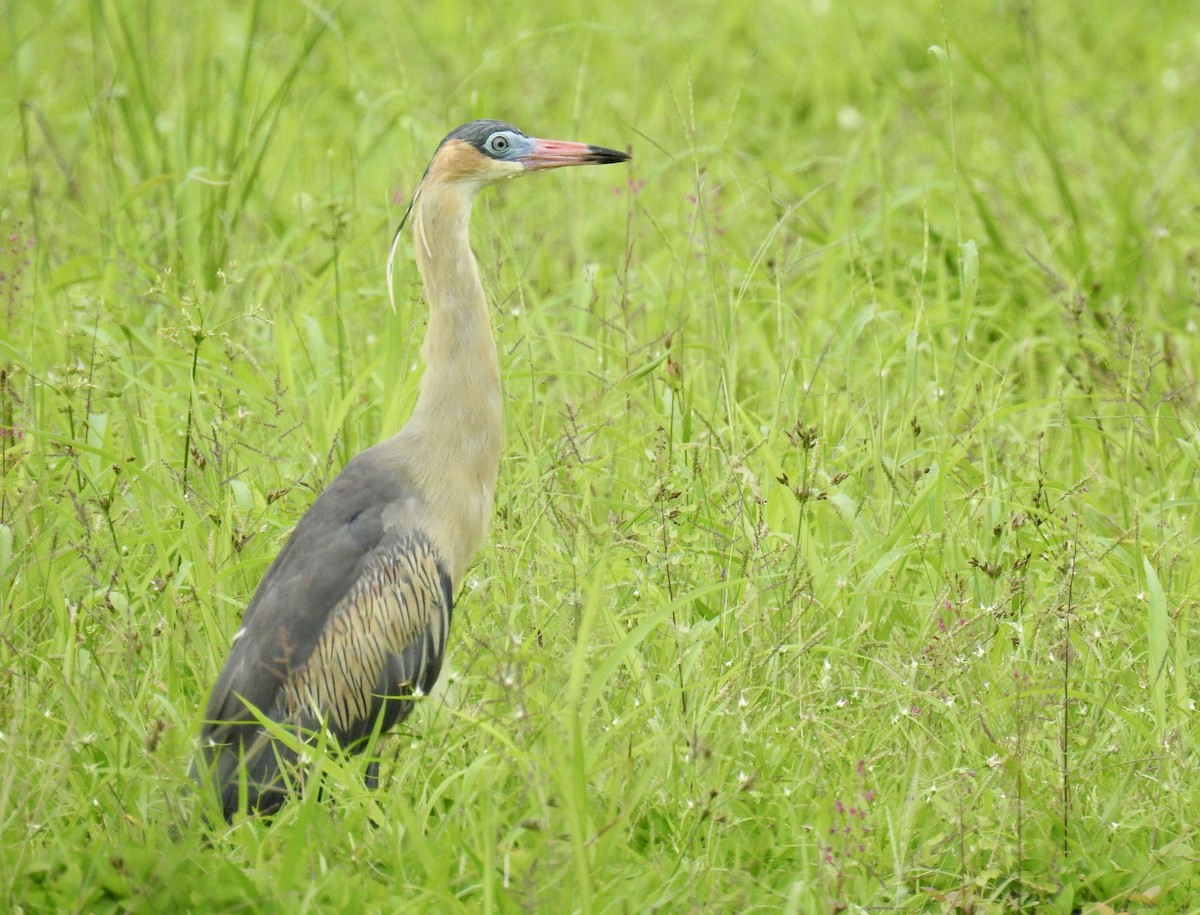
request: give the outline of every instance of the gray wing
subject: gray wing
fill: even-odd
[[[440,671],[452,610],[452,587],[446,568],[426,535],[400,521],[419,503],[409,482],[392,473],[381,473],[369,451],[357,456],[311,506],[267,572],[252,600],[209,701],[202,733],[201,766],[220,794],[226,819],[238,808],[240,772],[244,767],[248,808],[267,812],[279,806],[285,794],[280,781],[280,761],[294,761],[295,753],[268,738],[252,711],[306,732],[326,727],[343,747],[351,748],[377,728],[388,729],[410,711],[412,693],[430,691]]]

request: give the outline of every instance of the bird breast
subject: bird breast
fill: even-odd
[[[384,525],[404,528],[414,524],[425,531],[446,563],[455,587],[460,583],[488,528],[493,508],[499,465],[501,440],[499,396],[491,417],[480,416],[455,418],[434,424],[412,422],[389,442],[405,473],[414,480],[420,497],[420,518],[409,517],[407,505],[392,518],[385,512]]]

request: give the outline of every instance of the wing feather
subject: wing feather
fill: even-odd
[[[449,579],[427,539],[409,536],[380,550],[355,587],[338,605],[305,664],[284,685],[284,703],[290,714],[306,707],[328,716],[328,726],[345,746],[370,734],[382,712],[386,729],[408,714],[413,693],[431,690],[440,670],[452,605]],[[409,650],[412,645],[422,648],[417,654]]]
[[[208,704],[198,765],[219,792],[226,819],[238,808],[240,783],[246,782],[246,807],[269,813],[284,801],[280,767],[295,762],[295,753],[270,738],[255,714],[309,732],[326,727],[341,746],[353,751],[378,727],[384,731],[411,712],[413,693],[430,691],[440,672],[452,610],[452,585],[445,565],[429,537],[403,520],[417,516],[411,487],[371,465],[369,451],[355,458],[310,508],[263,579],[251,603]]]

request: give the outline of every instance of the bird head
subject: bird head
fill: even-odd
[[[483,119],[467,123],[450,132],[439,145],[393,237],[386,267],[388,297],[395,312],[392,276],[396,249],[402,231],[423,189],[437,186],[458,185],[469,201],[477,190],[488,184],[540,170],[575,165],[620,163],[631,159],[628,154],[617,150],[575,142],[532,138],[513,126],[497,120]]]
[[[468,122],[445,136],[434,155],[423,183],[452,182],[487,184],[539,170],[576,165],[618,163],[630,158],[625,152],[576,142],[531,138],[510,124],[487,119]]]

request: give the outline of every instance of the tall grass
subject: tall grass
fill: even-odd
[[[159,4],[92,3],[5,7],[0,152],[0,471],[0,892],[12,910],[723,911],[1054,911],[1187,910],[1195,897],[1195,612],[1200,581],[1196,323],[1200,187],[1195,176],[1199,31],[1184,5],[875,4],[694,4],[683,11],[631,5],[239,5],[177,15]],[[439,137],[473,116],[503,117],[534,133],[634,148],[632,168],[556,175],[490,191],[476,210],[475,245],[492,303],[507,395],[506,454],[492,535],[459,594],[446,690],[383,745],[385,790],[366,792],[355,765],[317,753],[330,796],[309,795],[275,819],[205,833],[185,776],[204,700],[249,596],[299,515],[352,454],[394,432],[412,406],[424,309],[414,268],[400,264],[396,315],[387,311],[382,264],[390,232]]]

